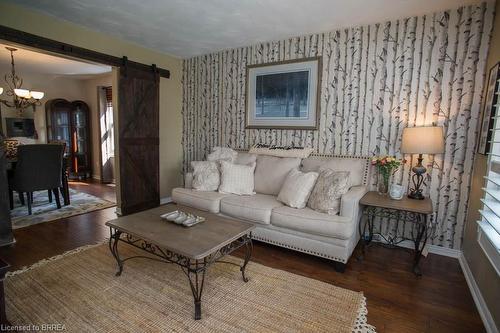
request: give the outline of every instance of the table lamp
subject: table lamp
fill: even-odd
[[[444,139],[442,127],[434,126],[426,126],[422,127],[409,127],[403,129],[402,138],[401,152],[405,154],[418,154],[418,163],[411,170],[415,173],[412,177],[413,187],[408,195],[409,198],[420,200],[425,199],[422,193],[423,189],[421,188],[424,179],[424,175],[427,170],[422,163],[423,159],[422,154],[430,154],[428,155],[440,154],[444,152]]]

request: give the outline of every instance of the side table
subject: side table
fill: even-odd
[[[360,222],[359,226],[362,254],[364,255],[366,245],[370,244],[375,234],[379,235],[389,246],[394,246],[406,240],[411,240],[414,244],[413,272],[418,276],[422,275],[419,264],[423,250],[427,244],[427,240],[434,230],[434,225],[432,222],[433,207],[432,202],[428,197],[423,200],[416,200],[405,197],[400,200],[394,200],[387,196],[381,195],[374,191],[370,191],[364,195],[360,202],[363,207],[363,217]],[[374,234],[374,228],[375,218],[394,220],[396,221],[396,232],[395,236],[385,236],[378,232]],[[402,236],[398,236],[400,224],[411,223],[411,238],[406,237],[403,230]]]

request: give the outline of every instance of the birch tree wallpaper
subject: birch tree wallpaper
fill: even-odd
[[[433,200],[437,227],[432,244],[460,250],[467,211],[469,191],[479,123],[485,67],[494,14],[494,3],[489,2],[437,13],[270,42],[208,54],[185,60],[183,64],[183,130],[184,172],[191,161],[204,159],[213,146],[226,146],[234,148],[247,148],[257,143],[313,147],[318,153],[342,155],[369,156],[387,154],[400,156],[401,134],[404,127],[436,124],[445,128],[445,154],[425,158],[428,170],[424,194]],[[318,130],[245,129],[245,117],[246,65],[322,56],[321,114]],[[404,156],[409,162],[396,174],[396,180],[405,185],[409,184],[411,164],[416,162],[416,156]],[[390,233],[394,226],[385,222],[383,233]],[[372,185],[376,181],[372,171]]]

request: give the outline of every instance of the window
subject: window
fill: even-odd
[[[500,276],[500,121],[498,121],[500,117],[500,98],[498,98],[495,107],[495,113],[490,144],[490,149],[488,159],[488,171],[486,177],[486,187],[484,188],[485,194],[482,200],[484,208],[480,211],[481,219],[478,223],[478,241],[483,250],[497,272]],[[496,96],[500,95],[500,84],[497,84]]]
[[[114,157],[114,134],[113,117],[112,94],[112,87],[103,87],[105,100],[105,110],[101,111],[101,142],[102,147],[101,147],[104,160],[107,161],[109,158]]]

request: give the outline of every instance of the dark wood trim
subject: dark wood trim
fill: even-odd
[[[61,42],[32,34],[0,25],[0,39],[27,46],[55,53],[112,66],[119,67],[123,65],[123,58],[113,56]],[[153,66],[133,61],[127,60],[127,66],[133,68],[144,71],[157,71],[160,76],[166,78],[170,78],[170,70],[160,68],[153,64]]]

